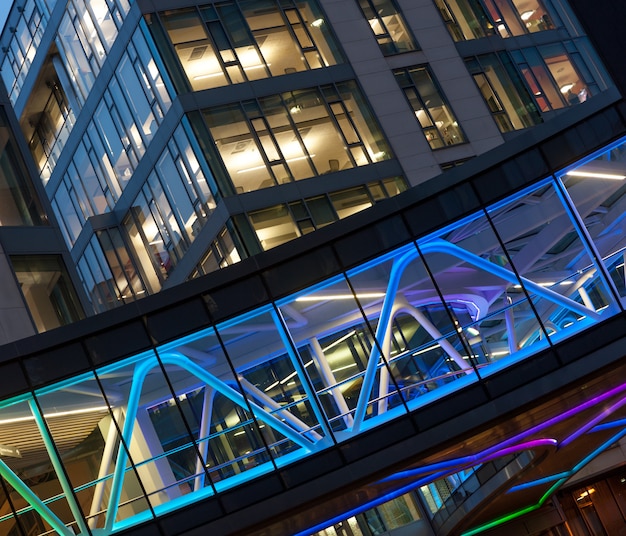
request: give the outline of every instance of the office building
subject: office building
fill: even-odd
[[[15,172],[13,224],[0,212],[0,235],[13,302],[22,315],[3,342],[0,381],[0,534],[384,534],[576,534],[615,534],[626,518],[621,440],[624,433],[624,202],[626,124],[619,21],[625,10],[606,1],[558,0],[16,0],[0,39],[7,142]]]

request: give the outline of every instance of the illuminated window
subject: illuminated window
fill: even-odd
[[[199,90],[324,67],[336,64],[342,61],[323,14],[314,0],[305,0],[281,2],[274,0],[241,0],[237,3],[223,3],[163,12],[159,16],[170,44],[156,37],[162,47],[173,46],[177,58],[192,89]],[[155,36],[160,35],[160,29],[152,18],[148,17]]]
[[[75,322],[83,317],[83,311],[72,285],[60,256],[49,255],[25,256],[12,256],[11,261],[22,291],[38,331],[43,332],[57,327]]]
[[[451,35],[455,41],[460,41],[481,38],[491,35],[498,35],[503,38],[554,29],[556,21],[543,4],[541,0],[434,0]]]
[[[368,21],[383,54],[388,55],[415,50],[418,48],[415,40],[411,34],[398,8],[392,0],[359,0],[359,4],[365,16]]]
[[[578,104],[600,91],[581,55],[571,42],[546,45],[535,48],[528,48],[513,52],[512,54],[539,109],[544,112]]]
[[[203,110],[204,118],[232,184],[222,184],[225,194],[243,193],[320,175],[366,165],[391,158],[390,150],[354,81],[333,85],[297,90],[234,104]],[[207,159],[218,160],[217,156]]]
[[[466,59],[466,64],[476,83],[500,131],[505,132],[526,128],[540,123],[542,120],[536,106],[521,77],[512,63],[507,53],[494,54],[481,55],[475,58]]]
[[[445,97],[427,67],[423,66],[418,66],[395,70],[394,74],[400,86],[403,90],[421,126],[427,141],[432,149],[437,149],[465,142],[465,137]]]

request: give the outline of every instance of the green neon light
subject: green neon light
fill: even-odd
[[[461,536],[472,536],[479,533],[505,523],[513,519],[520,517],[537,509],[540,507],[540,504],[536,504],[506,515],[500,518],[494,520],[463,533]]]
[[[64,493],[67,502],[81,533],[87,534],[88,530],[82,513],[73,494],[72,487],[65,474],[63,465],[56,452],[53,441],[45,424],[43,416],[34,400],[30,399],[29,403],[32,413],[35,418],[36,423],[59,482]]]

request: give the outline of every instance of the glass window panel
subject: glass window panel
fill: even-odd
[[[552,339],[560,339],[597,321],[609,305],[611,295],[573,224],[571,217],[552,184],[548,183],[538,187],[505,205],[492,209],[490,215],[497,231],[516,270],[523,279],[522,284],[530,296],[545,329]],[[525,320],[518,317],[516,321],[517,345],[521,350],[544,336],[534,324],[525,328]],[[499,262],[507,269],[508,263],[500,246],[494,246],[489,253],[494,262]],[[514,287],[508,291],[509,295],[517,291]]]
[[[153,173],[149,178],[148,181],[151,194],[148,193],[148,189],[144,187],[144,191],[149,200],[148,205],[153,220],[157,228],[152,240],[156,241],[161,240],[161,245],[167,253],[171,263],[167,268],[168,271],[172,269],[177,261],[181,258],[184,252],[187,248],[187,242],[181,232],[178,221],[176,220],[171,204],[167,198],[161,184]],[[152,230],[144,226],[147,238]]]
[[[330,86],[298,90],[253,101],[245,101],[240,104],[204,110],[205,120],[235,187],[236,193],[251,191],[296,179],[307,178],[315,174],[311,166],[312,159],[318,174],[333,172],[390,158],[391,152],[369,108],[354,82],[343,82],[337,88]],[[332,118],[324,96],[335,101],[343,99],[341,103],[334,103]],[[350,142],[346,140],[343,131],[349,136]],[[247,118],[241,108],[246,110]],[[258,118],[261,113],[265,119]]]
[[[331,161],[337,160],[340,168],[348,163],[352,167],[346,151],[345,142],[341,134],[332,120],[322,98],[315,88],[282,94],[291,118],[296,125],[300,138],[312,160],[319,175],[331,171]],[[303,178],[312,174],[310,166],[306,160],[300,159],[290,163],[297,178]],[[292,140],[285,140],[285,144],[297,153],[302,151],[298,138],[295,144]],[[293,158],[298,158],[296,153]]]
[[[265,181],[269,181],[267,185],[271,185],[273,180],[266,166],[244,115],[238,105],[232,105],[204,111],[204,116],[223,161],[236,189],[237,193],[241,193],[258,189]]]
[[[41,224],[41,214],[43,213],[28,177],[23,161],[17,148],[15,139],[7,125],[6,115],[0,113],[0,131],[5,141],[0,157],[0,225],[36,225]]]
[[[163,24],[175,49],[183,69],[193,89],[198,90],[206,89],[227,84],[222,67],[215,54],[214,48],[207,32],[195,8],[173,11],[162,16]]]
[[[114,170],[115,175],[120,182],[124,183],[129,180],[133,170],[124,146],[122,142],[124,138],[128,141],[124,133],[119,131],[114,122],[114,118],[107,109],[103,101],[95,112],[95,123],[104,140],[107,153]]]
[[[101,214],[107,212],[109,209],[104,193],[103,188],[95,171],[90,158],[82,142],[76,151],[73,161],[73,165],[68,171],[68,179],[74,184],[81,184],[84,189],[85,195],[84,203],[91,206],[85,215]]]
[[[282,13],[274,0],[250,0],[239,3],[242,11],[259,47],[265,62],[273,76],[299,71],[308,69],[301,50],[294,38],[293,33],[289,31],[289,27]]]
[[[548,12],[542,2],[538,0],[512,0],[514,6],[523,24],[528,32],[534,32],[553,29],[555,28],[552,17]]]
[[[121,300],[126,303],[144,295],[146,290],[135,266],[131,259],[124,243],[118,230],[114,228],[104,231],[97,231],[97,235],[110,270],[114,279]]]
[[[578,72],[570,58],[567,54],[562,46],[556,45],[557,46],[543,47],[539,49],[546,63],[547,67],[562,95],[568,105],[574,105],[585,101],[591,94],[588,86]]]
[[[165,153],[161,158],[157,164],[157,168],[161,181],[161,185],[165,185],[168,199],[171,200],[171,205],[174,209],[177,221],[181,224],[184,230],[186,237],[194,237],[194,227],[197,217],[187,191],[175,165],[169,153]]]
[[[505,54],[488,54],[477,57],[480,65],[469,62],[470,72],[475,73],[474,78],[501,131],[505,132],[512,126],[515,130],[529,127],[541,122],[541,118],[533,101],[516,70],[512,66],[509,56]]]
[[[64,53],[66,66],[71,74],[71,80],[78,95],[80,95],[83,101],[87,98],[89,91],[93,86],[96,73],[92,72],[92,67],[89,61],[89,50],[85,50],[73,23],[72,19],[68,13],[66,13],[59,28],[58,37],[60,48]]]
[[[138,77],[137,73],[126,57],[120,63],[117,72],[117,77],[123,90],[133,115],[133,123],[137,125],[139,130],[145,139],[146,146],[150,141],[157,130],[157,122],[154,116],[148,99],[145,92],[145,82]],[[141,139],[135,141],[138,148],[143,148]],[[129,126],[127,123],[127,130]]]
[[[291,317],[281,318],[279,314],[268,308],[264,308],[233,322],[222,323],[217,328],[233,367],[240,380],[242,390],[255,415],[261,431],[273,457],[278,459],[289,454],[302,455],[315,444],[321,441],[326,434],[325,422],[319,420],[322,416],[309,379],[305,374],[309,374],[305,357],[295,350],[288,341],[283,322],[289,325],[292,321]],[[266,451],[260,448],[253,436],[249,438],[247,429],[244,437],[248,443],[244,448],[254,454],[250,468],[268,460]],[[279,425],[276,420],[283,422],[285,426]],[[251,430],[257,434],[259,430]]]
[[[346,111],[349,118],[358,133],[364,149],[367,153],[368,159],[364,162],[355,157],[357,165],[365,165],[371,162],[376,162],[389,159],[393,156],[390,148],[385,139],[377,120],[371,111],[363,95],[357,87],[356,83],[352,81],[337,83],[337,89]],[[352,165],[346,166],[340,161],[341,170]],[[356,154],[352,151],[353,156]]]
[[[60,221],[62,221],[67,232],[70,243],[73,244],[78,236],[82,228],[82,224],[74,208],[64,184],[61,184],[55,195],[55,200],[53,203],[55,210]]]
[[[119,412],[121,408],[117,404],[117,400],[105,400],[93,374],[88,374],[60,387],[48,387],[38,395],[37,399],[47,426],[75,495],[90,528],[104,528],[106,505],[104,490],[110,488],[113,467],[111,459],[105,459],[105,450],[108,446],[115,451],[119,444],[117,433],[111,419],[108,403],[114,412]]]
[[[156,234],[156,226],[151,218],[147,219],[147,212],[140,207],[145,206],[145,201],[142,196],[136,200],[137,205],[133,207],[123,222],[126,234],[130,243],[130,247],[149,292],[158,292],[161,288],[161,281],[167,277],[166,263],[170,261],[162,247],[162,243]],[[144,229],[151,234],[146,235]]]
[[[78,264],[80,273],[83,280],[83,284],[92,304],[96,311],[101,312],[116,307],[122,303],[119,297],[119,292],[114,285],[112,275],[97,239],[94,236]]]
[[[396,70],[394,73],[400,85],[403,89],[410,105],[414,111],[417,119],[431,148],[435,149],[444,147],[449,141],[457,143],[464,140],[456,135],[456,139],[451,137],[451,132],[460,131],[456,122],[449,112],[444,100],[434,85],[429,74],[424,67],[407,70]]]
[[[507,37],[521,35],[526,32],[515,10],[508,0],[483,0],[484,3],[491,17],[495,24],[495,28],[501,37]]]
[[[156,358],[151,352],[97,371],[97,376],[107,402],[115,408],[120,408],[119,412],[113,411],[113,417],[117,428],[114,438],[118,446],[114,451],[115,461],[111,482],[119,482],[117,495],[107,497],[107,517],[115,514],[115,522],[127,521],[135,516],[150,514],[150,507],[157,509],[179,497],[181,492],[176,486],[176,480],[168,460],[160,443],[147,413],[147,409],[155,400],[171,398],[171,393],[165,385],[162,371]],[[117,430],[121,431],[121,438],[117,438]]]
[[[358,0],[364,14],[369,23],[383,54],[387,55],[414,50],[417,48],[415,41],[410,33],[406,24],[398,8],[392,0]]]
[[[306,199],[306,205],[317,228],[322,227],[337,220],[337,216],[329,200],[326,196],[318,196],[320,197]]]
[[[335,278],[324,283],[323,287],[308,290],[282,301],[279,307],[301,356],[306,356],[304,365],[314,385],[321,404],[338,440],[344,437],[339,431],[351,428],[353,424],[353,414],[359,398],[365,372],[373,344],[371,331],[349,286],[343,278]],[[368,405],[367,418],[375,416],[376,387],[365,398]],[[372,299],[364,298],[363,306],[366,310]],[[381,373],[374,365],[374,377]]]
[[[573,165],[561,178],[569,196],[575,206],[586,232],[601,257],[614,285],[622,299],[626,298],[626,283],[624,267],[624,260],[626,256],[626,244],[622,241],[626,231],[622,216],[626,211],[626,185],[624,181],[626,174],[626,145],[623,139],[586,161]]]
[[[65,530],[64,525],[76,528],[76,523],[57,472],[49,453],[43,435],[47,433],[36,421],[33,410],[37,411],[31,398],[30,400],[6,405],[0,409],[0,435],[3,445],[9,446],[10,455],[3,455],[3,462],[17,475],[22,475],[21,485],[28,487],[46,506],[33,508],[20,490],[5,483],[8,487],[13,508],[18,512],[17,516],[19,527],[12,527],[17,534],[21,533],[20,527],[31,534],[45,534]]]
[[[368,317],[391,373],[383,375],[378,386],[379,399],[377,405],[378,413],[388,412],[401,405],[403,399],[411,407],[458,388],[475,379],[464,341],[460,338],[449,312],[443,304],[415,247],[410,244],[398,251],[349,274],[349,280]],[[400,389],[401,397],[395,390],[396,385]]]
[[[464,357],[468,357],[481,368],[510,355],[517,360],[547,345],[546,337],[527,298],[521,290],[520,282],[500,250],[499,240],[484,215],[478,214],[438,232],[436,239],[420,241],[420,248],[434,280],[441,292],[457,330],[463,337]],[[492,364],[480,374],[488,373],[495,368]]]
[[[350,215],[358,212],[372,206],[372,202],[365,187],[362,186],[354,188],[335,192],[329,194],[329,197],[334,208],[339,218],[342,219]]]
[[[247,0],[238,4],[219,3],[213,8],[202,7],[203,22],[195,9],[175,10],[161,13],[160,17],[176,52],[183,69],[193,88],[197,90],[264,78],[270,74],[276,76],[340,63],[341,58],[334,40],[325,23],[317,3],[312,0],[300,2],[297,9],[282,10],[279,2],[272,0],[253,1]],[[215,52],[219,50],[219,60]],[[223,75],[226,70],[228,77]]]
[[[23,256],[12,256],[11,261],[18,281],[31,314],[39,332],[44,331],[75,322],[84,316],[81,306],[70,279],[60,256],[52,255],[25,255]]]
[[[263,250],[267,250],[289,241],[300,236],[300,232],[293,219],[286,205],[277,205],[264,209],[248,213],[249,218],[258,238]]]

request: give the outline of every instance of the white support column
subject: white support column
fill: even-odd
[[[105,488],[109,484],[108,480],[104,480],[108,474],[110,469],[114,453],[117,446],[117,429],[112,419],[108,417],[108,430],[106,432],[105,444],[97,477],[98,482],[95,487],[88,518],[88,525],[90,529],[96,528],[99,515],[102,508],[102,504]],[[120,423],[121,412],[121,408],[117,408],[113,411],[114,419]],[[107,423],[101,421],[99,425],[101,432],[104,432],[104,428]]]
[[[504,314],[507,333],[508,345],[509,354],[513,354],[518,351],[518,347],[516,334],[515,329],[514,313],[512,309],[512,302],[511,298],[505,295],[504,298],[505,302],[505,310]]]
[[[244,392],[270,408],[272,412],[276,414],[279,418],[292,425],[297,431],[303,435],[309,435],[312,440],[319,441],[323,437],[315,431],[309,428],[311,427],[296,417],[289,411],[283,407],[243,377],[239,375],[239,380]],[[279,433],[282,431],[274,428],[271,423],[267,423]]]
[[[205,464],[208,456],[209,441],[208,437],[210,433],[211,421],[211,417],[213,409],[213,403],[216,391],[207,385],[205,388],[202,411],[199,435],[199,442],[198,446],[200,451],[201,459],[196,460],[196,476],[194,482],[194,492],[204,487],[206,475],[203,460]]]
[[[318,369],[326,387],[330,387],[336,385],[337,381],[327,361],[317,337],[312,337],[309,341],[312,351],[312,357]],[[330,392],[338,408],[343,416],[343,419],[347,427],[352,427],[353,419],[350,410],[339,387],[333,387]]]

